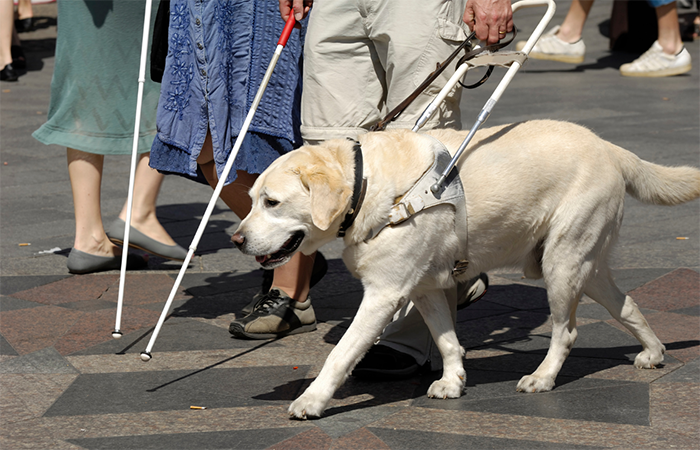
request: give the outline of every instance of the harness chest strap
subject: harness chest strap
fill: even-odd
[[[371,229],[364,241],[370,240],[378,235],[385,227],[398,225],[414,215],[426,209],[443,204],[451,204],[455,209],[455,231],[460,240],[460,248],[458,254],[467,256],[467,214],[464,190],[456,166],[451,172],[442,186],[442,190],[434,194],[430,188],[440,177],[444,168],[451,162],[451,156],[443,144],[431,136],[424,135],[433,141],[432,149],[435,155],[434,163],[422,176],[390,210],[389,215],[385,222]],[[466,260],[457,261],[453,272],[456,276],[466,269]]]

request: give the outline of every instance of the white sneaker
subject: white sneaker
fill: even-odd
[[[574,43],[568,43],[561,40],[556,35],[561,26],[556,26],[544,34],[543,34],[530,52],[529,56],[535,59],[546,60],[551,60],[575,64],[583,62],[586,49],[583,40],[581,39]],[[523,49],[526,43],[525,41],[521,41],[516,44],[516,49],[519,51]]]
[[[664,77],[682,74],[690,71],[692,67],[690,54],[685,47],[676,55],[671,55],[664,53],[662,48],[656,40],[649,49],[637,59],[630,63],[624,64],[620,67],[620,72],[622,76],[637,77]]]

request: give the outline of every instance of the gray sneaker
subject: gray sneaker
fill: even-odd
[[[310,297],[303,302],[299,302],[291,298],[283,291],[277,288],[273,288],[259,300],[252,313],[243,318],[232,321],[228,331],[235,337],[241,339],[268,339],[275,338],[312,331],[316,329],[316,320]]]
[[[583,62],[586,50],[585,44],[582,39],[574,43],[568,43],[559,39],[556,35],[561,26],[556,26],[541,36],[539,40],[532,49],[528,56],[534,59],[559,61],[560,62],[576,64]],[[516,50],[522,50],[527,42],[521,41],[516,44]]]

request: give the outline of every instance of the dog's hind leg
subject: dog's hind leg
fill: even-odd
[[[398,289],[374,289],[370,286],[366,286],[364,297],[357,313],[350,326],[334,349],[330,353],[319,374],[303,394],[292,403],[289,408],[289,413],[292,418],[303,419],[310,417],[320,417],[326,408],[335,391],[346,379],[354,367],[377,339],[396,311],[405,304],[405,300],[397,296]]]
[[[663,361],[665,348],[650,327],[632,298],[622,293],[614,283],[609,269],[605,266],[599,268],[596,274],[587,284],[584,293],[606,308],[614,318],[629,330],[639,341],[644,349],[635,358],[635,366],[639,368],[653,368]]]
[[[464,350],[460,345],[454,329],[454,320],[451,313],[449,304],[443,290],[439,290],[413,299],[414,304],[424,319],[439,350],[443,360],[443,373],[442,378],[432,383],[427,392],[428,396],[432,398],[459,398],[463,393],[466,382],[466,373],[464,369],[462,359],[464,355]]]
[[[549,391],[555,386],[555,379],[577,338],[576,319],[576,309],[586,280],[594,265],[590,258],[586,259],[582,256],[575,258],[571,257],[574,252],[575,245],[563,244],[558,245],[545,246],[543,261],[543,270],[550,310],[552,329],[550,345],[546,356],[535,372],[521,378],[516,389],[521,392],[542,392]]]

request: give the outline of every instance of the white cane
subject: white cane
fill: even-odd
[[[165,320],[175,295],[201,237],[235,160],[251,122],[282,51],[287,42],[295,23],[294,15],[290,13],[268,67],[238,136],[222,173],[195,235],[189,248],[187,255],[161,314],[145,351],[141,352],[140,356],[143,361],[149,361],[152,357],[151,352],[158,334]]]
[[[127,201],[126,215],[120,273],[120,277],[115,325],[112,337],[116,339],[122,337],[121,326],[121,319],[123,303],[125,280],[127,265],[130,225],[136,167],[138,158],[138,145],[140,126],[142,103],[145,80],[145,72],[150,24],[152,0],[146,0],[139,71],[138,80],[138,87],[132,153]]]

